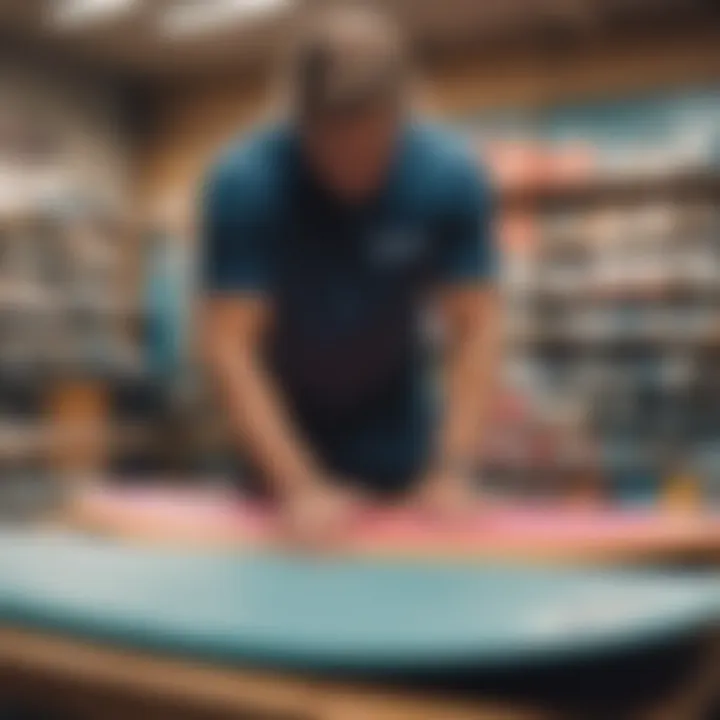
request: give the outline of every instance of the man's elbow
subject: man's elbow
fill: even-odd
[[[236,376],[256,370],[258,359],[258,344],[253,337],[248,338],[241,333],[237,332],[237,328],[220,327],[211,325],[201,335],[201,341],[202,347],[200,351],[201,361],[208,371],[217,376],[225,376],[229,374]]]
[[[486,342],[496,337],[500,331],[502,316],[499,300],[496,291],[481,291],[460,298],[460,302],[451,309],[449,322],[456,345],[463,346],[475,344],[482,341]]]
[[[198,333],[200,359],[204,366],[212,373],[216,373],[224,368],[233,354],[232,347],[239,344],[232,341],[233,334],[214,318],[205,318]]]

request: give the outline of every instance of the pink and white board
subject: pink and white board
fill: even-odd
[[[614,560],[694,554],[713,554],[720,558],[720,516],[709,514],[673,514],[666,512],[615,510],[604,508],[495,505],[491,507],[479,506],[477,511],[458,523],[441,523],[408,508],[364,508],[338,541],[338,549],[352,553],[379,555],[446,555],[450,557],[507,558],[609,559]],[[280,538],[279,525],[272,509],[244,500],[233,494],[219,491],[98,487],[80,495],[73,514],[74,520],[85,528],[129,539],[209,546],[231,545],[258,548],[276,545]]]

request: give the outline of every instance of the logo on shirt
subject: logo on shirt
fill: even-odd
[[[390,230],[378,234],[371,239],[370,246],[371,258],[375,264],[385,267],[394,267],[408,265],[419,259],[425,253],[427,248],[426,239],[422,233],[407,230]]]

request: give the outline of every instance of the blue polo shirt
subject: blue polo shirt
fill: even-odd
[[[299,431],[333,472],[390,490],[403,486],[419,473],[434,448],[434,435],[443,407],[435,401],[426,313],[429,294],[439,286],[485,284],[494,272],[493,246],[490,234],[491,207],[489,187],[476,162],[458,140],[441,129],[427,125],[409,124],[402,132],[385,185],[372,200],[360,205],[346,205],[320,184],[304,162],[298,139],[289,127],[273,126],[228,149],[209,173],[204,190],[203,280],[206,293],[265,296],[274,306],[274,324],[264,352]]]

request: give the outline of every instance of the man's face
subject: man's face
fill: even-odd
[[[322,184],[331,192],[347,202],[360,202],[370,198],[382,188],[391,164],[398,132],[398,119],[395,113],[387,110],[371,109],[317,122],[305,134],[305,145],[310,164]]]

